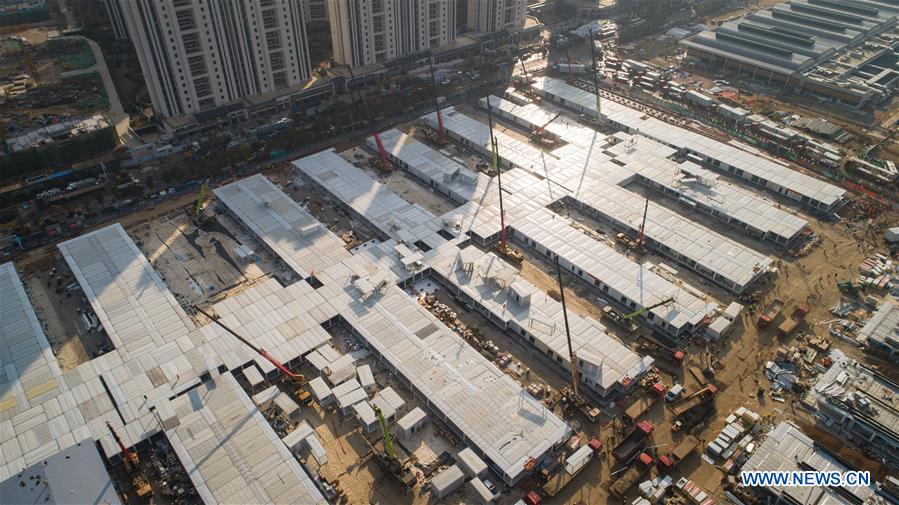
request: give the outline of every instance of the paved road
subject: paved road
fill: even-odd
[[[91,50],[96,63],[91,67],[62,73],[63,77],[74,76],[97,72],[101,77],[109,103],[109,108],[106,114],[108,118],[116,127],[117,132],[122,139],[130,148],[143,144],[130,128],[129,116],[124,110],[119,96],[112,79],[101,48],[95,41],[79,35],[62,37],[60,38],[73,40],[78,39],[85,41]]]

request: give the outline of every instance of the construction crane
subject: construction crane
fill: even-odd
[[[498,187],[499,199],[501,232],[501,240],[498,249],[501,254],[512,260],[520,263],[523,259],[523,254],[508,246],[503,203],[503,195],[501,181],[501,173],[498,162],[498,146],[496,138],[493,132],[493,125],[492,106],[490,102],[490,96],[488,92],[486,102],[488,115],[489,135],[489,139],[491,154],[491,167],[496,175]]]
[[[594,39],[592,29],[589,32],[589,37],[592,65],[592,78],[596,96],[596,114],[597,112],[596,120],[599,121],[602,115],[601,112],[600,90],[598,78],[598,69],[595,51]]]
[[[234,331],[226,325],[218,318],[210,314],[195,305],[191,308],[210,319],[214,323],[229,333],[251,349],[274,365],[284,375],[300,384],[306,383],[304,375],[292,372],[276,359],[263,349],[258,347]]]
[[[544,136],[545,129],[555,120],[563,114],[559,112],[549,120],[545,123],[532,131],[531,138],[532,140],[542,144],[548,145],[552,145],[554,141]]]
[[[438,101],[436,77],[434,72],[433,63],[433,59],[430,57],[428,61],[431,75],[432,90],[438,125],[438,135],[435,141],[440,145],[446,145],[447,143],[445,135],[445,130],[443,124],[440,102]]]
[[[386,172],[391,170],[391,165],[379,133],[376,128],[374,120],[371,114],[371,110],[368,105],[364,97],[358,87],[356,88],[357,96],[366,112],[366,114],[373,137],[374,137],[380,158],[380,163],[374,163],[377,167]],[[349,67],[349,73],[354,85],[355,85],[355,77],[351,67]]]
[[[531,84],[522,55],[520,47],[516,42],[516,46],[518,57],[522,70],[525,80],[526,88],[525,95],[534,101],[538,101],[539,97],[535,94],[532,88]]]
[[[570,84],[574,84],[575,79],[573,73],[571,60],[570,55],[568,50],[566,48],[566,59],[568,71],[568,77],[567,82]]]
[[[381,410],[377,405],[373,405],[373,409],[375,413],[381,429],[386,453],[393,461],[399,463],[399,460],[394,449],[392,439],[388,429],[386,421]]]
[[[661,301],[643,308],[637,310],[623,316],[624,320],[628,320],[652,310],[658,307],[667,305],[672,303],[676,300],[670,297]]]
[[[567,306],[565,301],[564,288],[562,281],[560,262],[557,256],[555,263],[560,296],[560,302],[561,302],[569,356],[571,369],[571,385],[572,391],[570,398],[572,405],[579,408],[584,402],[580,395],[579,388],[580,375],[577,363],[577,357],[572,345],[571,337],[567,313]]]
[[[641,225],[638,231],[637,240],[637,248],[642,248],[644,244],[644,237],[645,227],[648,210],[649,198],[647,197],[646,199],[642,221]]]
[[[127,449],[120,437],[109,422],[107,420],[106,426],[119,447],[121,452],[123,461],[128,470],[132,465],[136,465],[139,461],[138,454],[134,451]]]

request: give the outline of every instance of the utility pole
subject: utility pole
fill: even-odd
[[[637,248],[643,248],[644,239],[645,227],[647,216],[648,211],[649,197],[646,198],[646,199],[642,221],[641,225],[638,232],[637,243]]]

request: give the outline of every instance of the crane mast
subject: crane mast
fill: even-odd
[[[431,79],[433,96],[437,119],[438,125],[438,141],[441,145],[446,144],[445,132],[443,123],[441,110],[439,100],[438,102],[436,77],[434,71],[433,64],[433,60],[432,58],[428,61],[431,74]]]
[[[598,69],[595,51],[595,40],[591,29],[589,33],[590,46],[592,63],[592,78],[596,96],[596,100],[597,120],[601,119],[601,110],[600,89],[597,75]]]
[[[367,118],[376,144],[381,161],[383,170],[388,170],[390,166],[389,159],[388,157],[379,133],[375,127],[375,123],[371,114],[371,111],[365,99],[362,95],[361,91],[357,87],[356,91],[359,99],[363,107],[366,111]],[[355,84],[355,77],[351,66],[349,70],[351,78]]]
[[[572,345],[571,337],[567,313],[567,306],[565,301],[564,288],[562,281],[560,262],[557,256],[555,263],[561,301],[568,349],[571,368],[572,382],[572,389],[575,400],[580,400],[579,387],[579,371],[577,365],[577,357]]]

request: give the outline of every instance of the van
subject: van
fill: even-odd
[[[668,391],[665,396],[665,400],[668,402],[673,402],[681,398],[684,394],[686,390],[682,385],[678,384],[674,384]]]

